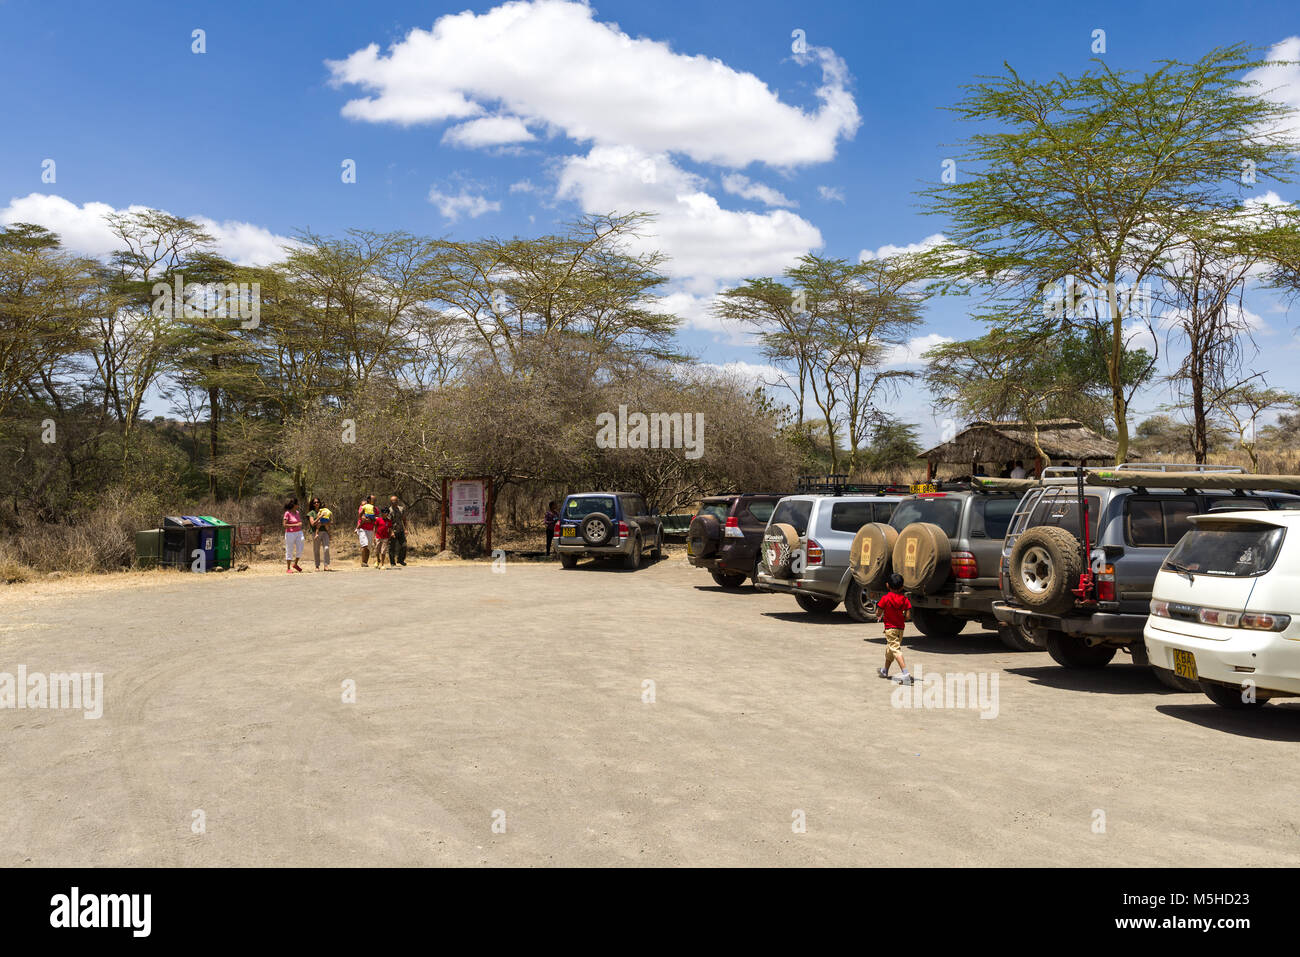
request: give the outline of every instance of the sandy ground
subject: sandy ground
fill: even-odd
[[[88,721],[76,710],[0,710],[0,764],[7,774],[0,800],[0,865],[809,865],[1297,865],[1295,742],[1300,739],[1300,703],[1272,704],[1254,716],[1225,713],[1199,695],[1174,693],[1128,663],[1090,674],[1066,673],[1043,654],[1012,653],[986,633],[945,641],[906,639],[913,670],[997,676],[997,717],[985,720],[975,708],[907,709],[892,706],[893,687],[872,675],[884,652],[879,627],[805,615],[785,596],[721,590],[678,555],[637,572],[510,561],[499,575],[486,563],[442,563],[288,576],[270,566],[224,575],[134,574],[0,588],[0,672],[103,672],[103,717]],[[344,702],[344,682],[355,682],[356,703]]]

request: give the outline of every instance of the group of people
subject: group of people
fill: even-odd
[[[376,507],[374,494],[370,494],[361,502],[357,512],[356,531],[361,549],[361,565],[368,568],[373,553],[376,568],[383,568],[386,560],[390,567],[407,565],[406,514],[396,495],[390,496],[390,504],[381,508]],[[312,497],[306,516],[306,527],[311,530],[315,567],[316,571],[331,571],[331,535],[333,524],[333,512],[317,497]],[[302,572],[300,561],[305,545],[304,519],[297,498],[292,498],[285,504],[284,519],[286,573]]]

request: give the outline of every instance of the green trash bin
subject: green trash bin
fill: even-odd
[[[135,535],[136,559],[137,565],[142,568],[155,568],[163,561],[165,533],[163,528],[152,529],[137,531]]]
[[[216,530],[215,553],[215,566],[228,569],[232,567],[233,545],[233,536],[235,528],[222,520],[209,516],[200,516],[209,526],[214,526]]]

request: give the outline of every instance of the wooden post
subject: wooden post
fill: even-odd
[[[485,544],[487,553],[490,557],[492,552],[492,528],[494,516],[494,501],[491,478],[483,479],[485,489],[486,509],[486,525]]]
[[[448,508],[448,503],[447,498],[448,488],[447,477],[442,478],[442,498],[440,506],[441,518],[440,551],[445,551],[446,547]]]

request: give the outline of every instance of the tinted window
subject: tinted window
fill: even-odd
[[[751,501],[747,507],[750,514],[758,523],[766,525],[777,504],[773,502]]]
[[[889,522],[896,507],[895,503],[874,503],[873,508],[876,522],[885,523]]]
[[[570,498],[566,501],[562,517],[566,519],[580,519],[597,512],[613,518],[615,511],[615,499],[611,496],[590,496]]]
[[[917,522],[931,523],[940,527],[947,537],[956,537],[961,513],[962,499],[941,497],[908,499],[897,504],[891,516],[889,524],[900,531],[908,525]]]
[[[1189,520],[1197,510],[1197,504],[1194,499],[1183,497],[1145,497],[1129,496],[1125,502],[1126,518],[1126,537],[1130,545],[1141,546],[1166,546],[1175,544],[1193,527]]]
[[[1200,574],[1236,577],[1248,577],[1263,574],[1271,568],[1278,554],[1284,535],[1284,529],[1250,523],[1231,523],[1190,530],[1170,553],[1163,567],[1168,568],[1178,565]]]
[[[729,508],[726,503],[707,503],[702,505],[697,514],[702,515],[710,515],[717,519],[720,524],[725,524],[725,521],[728,516]]]
[[[807,500],[783,500],[776,506],[769,524],[788,524],[792,526],[798,535],[802,536],[806,534],[812,503]]]
[[[1079,506],[1077,492],[1072,490],[1065,494],[1044,494],[1031,512],[1026,528],[1045,525],[1063,527],[1079,538]],[[1096,542],[1101,506],[1099,496],[1089,495],[1086,497],[1089,515],[1089,533],[1091,541]]]
[[[988,538],[999,540],[1005,538],[1012,518],[1018,505],[1018,500],[1011,497],[997,497],[985,499],[976,499],[977,503],[982,504],[983,529]]]
[[[832,506],[831,517],[831,530],[845,532],[856,534],[863,525],[869,524],[874,520],[873,504],[868,502],[837,502]]]

